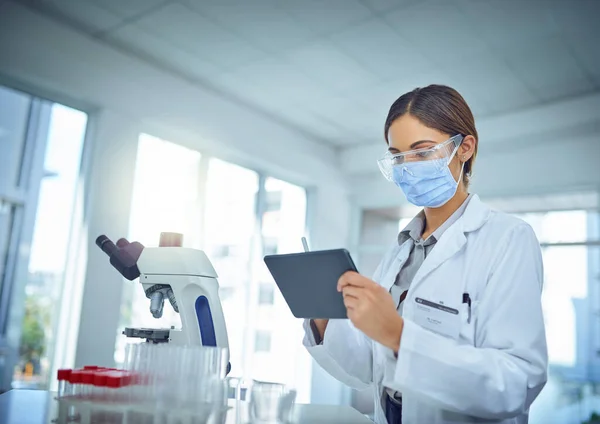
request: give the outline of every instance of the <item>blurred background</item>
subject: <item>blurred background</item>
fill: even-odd
[[[149,316],[147,300],[138,285],[122,280],[93,242],[102,233],[157,246],[160,231],[184,232],[184,245],[205,250],[217,269],[230,340],[232,375],[288,383],[298,387],[299,402],[349,404],[367,414],[373,410],[371,394],[352,391],[326,375],[301,347],[302,323],[293,318],[262,262],[263,255],[301,251],[300,237],[307,236],[312,249],[348,247],[361,273],[371,275],[385,250],[415,212],[396,187],[382,179],[375,161],[384,153],[383,124],[391,102],[408,90],[433,83],[450,85],[464,95],[475,115],[481,142],[471,190],[498,209],[519,215],[533,226],[542,245],[546,278],[543,299],[551,366],[550,381],[532,409],[531,423],[583,423],[600,407],[600,45],[600,0],[44,0],[0,1],[0,392],[14,388],[54,388],[56,369],[87,364],[120,364],[124,358],[124,326],[178,325],[177,314],[166,314],[159,323]]]

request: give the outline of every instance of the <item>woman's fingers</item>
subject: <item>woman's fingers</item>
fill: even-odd
[[[341,292],[345,287],[350,286],[361,287],[365,288],[376,283],[365,277],[357,273],[352,271],[348,271],[342,275],[338,281],[337,289]]]
[[[346,297],[350,296],[351,297],[357,298],[357,299],[361,297],[361,293],[363,290],[362,288],[351,286],[345,286],[342,291],[343,296]]]
[[[352,309],[356,308],[360,300],[355,297],[349,296],[344,296],[344,305],[345,305],[347,309]]]

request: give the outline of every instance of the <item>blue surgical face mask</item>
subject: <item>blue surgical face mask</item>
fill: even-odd
[[[393,180],[403,191],[409,202],[420,207],[436,208],[444,205],[454,196],[457,190],[458,184],[451,172],[448,165],[452,157],[446,158],[427,161],[423,161],[407,162],[393,168]],[[462,179],[464,164],[463,164],[458,182]]]

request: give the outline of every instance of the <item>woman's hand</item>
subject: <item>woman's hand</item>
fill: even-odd
[[[344,303],[347,309],[348,317],[355,326],[370,338],[391,349],[397,354],[399,348],[403,326],[403,319],[399,315],[390,293],[377,283],[355,272],[348,271],[339,278],[337,289],[343,293]]]

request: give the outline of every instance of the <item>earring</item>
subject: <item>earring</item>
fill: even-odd
[[[465,161],[466,160],[466,156],[463,155],[462,160]]]

